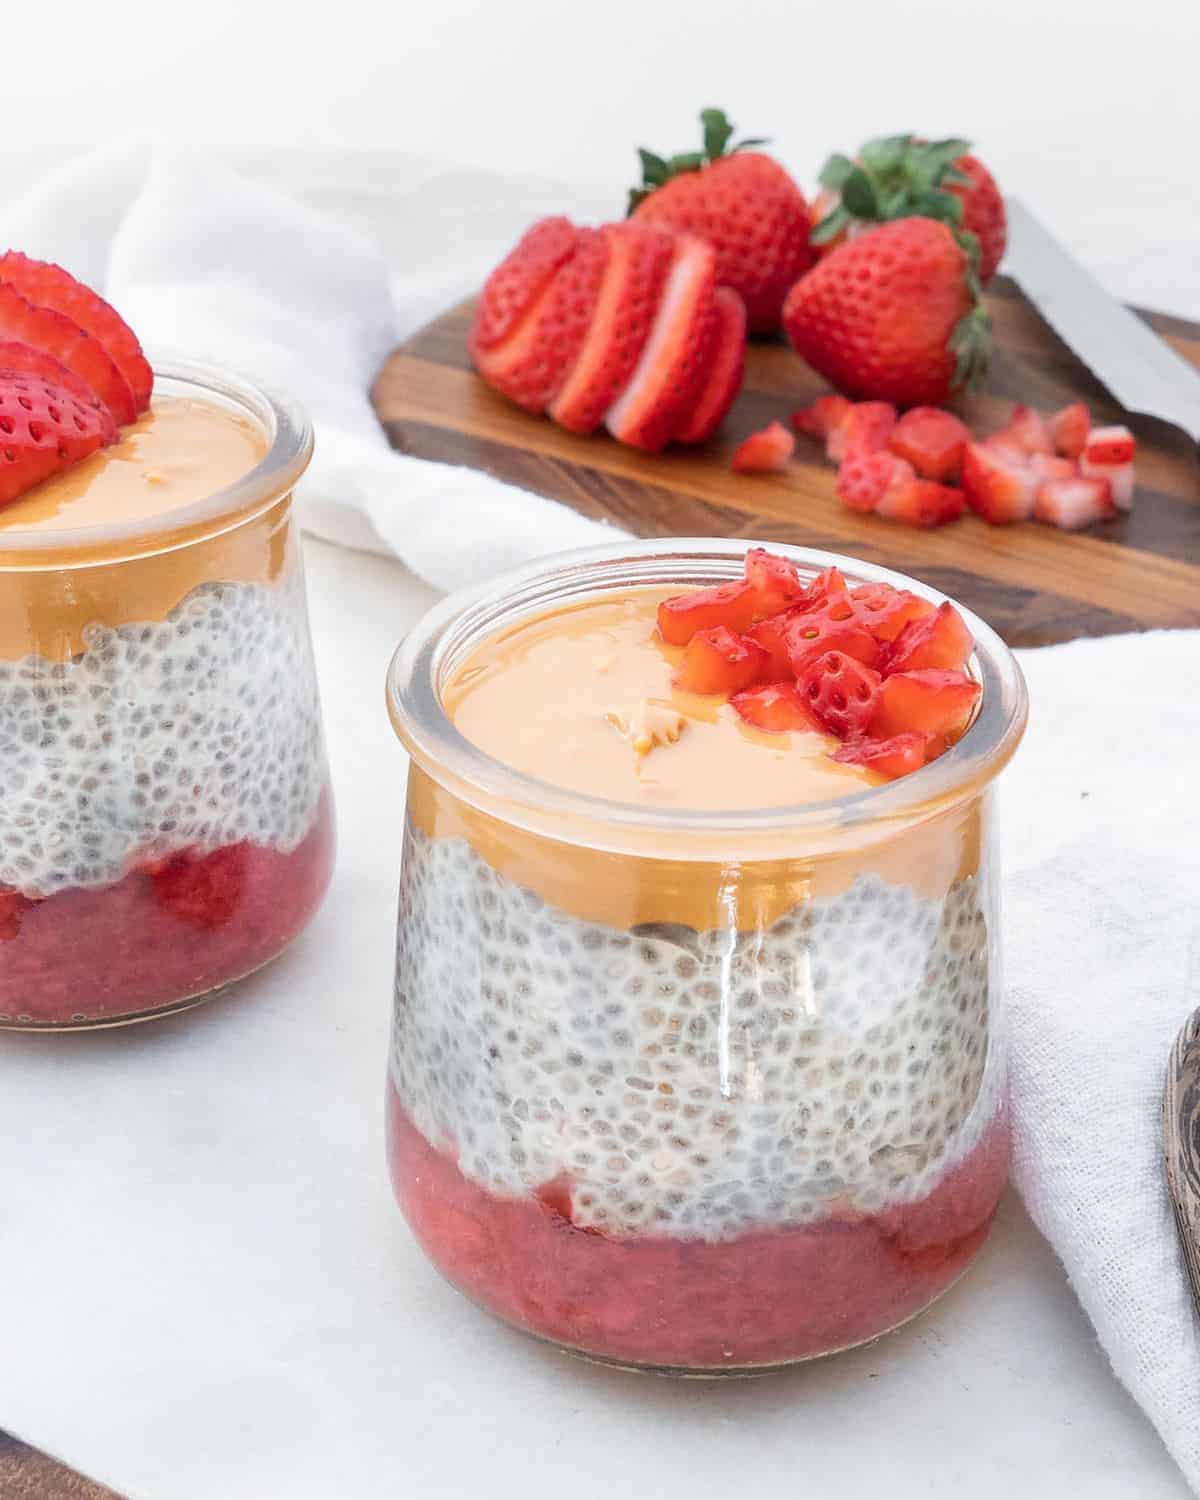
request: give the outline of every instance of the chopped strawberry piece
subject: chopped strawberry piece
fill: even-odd
[[[10,372],[0,372],[0,506],[9,504],[43,481],[85,459],[113,437],[111,418],[106,410],[85,404],[65,390],[41,378]]]
[[[1035,501],[1034,516],[1039,520],[1063,529],[1075,530],[1102,520],[1111,519],[1117,512],[1108,479],[1088,477],[1047,480],[1040,488]]]
[[[1132,462],[1136,452],[1136,440],[1128,428],[1121,424],[1107,427],[1092,429],[1085,443],[1083,457],[1089,464],[1109,466],[1121,466]]]
[[[1085,452],[1079,463],[1080,474],[1086,478],[1104,481],[1108,483],[1113,501],[1119,511],[1127,512],[1132,509],[1135,489],[1135,477],[1134,464],[1130,462],[1115,465],[1096,462],[1089,458]]]
[[[1036,453],[1028,457],[1028,468],[1041,483],[1048,480],[1074,477],[1078,472],[1076,464],[1070,460],[1062,457],[1040,453]]]
[[[734,708],[747,723],[758,729],[776,733],[810,731],[820,727],[808,710],[794,682],[776,681],[735,694],[731,701]]]
[[[870,727],[873,735],[884,738],[910,731],[925,735],[957,736],[967,725],[981,692],[980,686],[963,671],[922,669],[892,674],[884,678],[879,691],[877,707]]]
[[[1080,401],[1071,404],[1055,413],[1049,420],[1050,433],[1056,452],[1067,459],[1078,459],[1082,453],[1086,444],[1091,425],[1090,414],[1086,405]]]
[[[808,407],[792,413],[791,422],[796,431],[824,442],[845,422],[852,404],[846,397],[839,395],[827,395],[819,398]]]
[[[1032,513],[1038,480],[1027,468],[1012,461],[994,448],[972,442],[965,448],[962,470],[963,493],[969,507],[993,525],[1027,519]]]
[[[887,673],[925,669],[955,670],[964,667],[973,649],[973,640],[959,612],[948,602],[943,602],[932,615],[909,623],[897,637],[887,658],[885,669]]]
[[[742,442],[736,450],[731,461],[731,467],[736,473],[777,472],[785,469],[795,450],[795,437],[777,420],[772,422],[765,428],[752,434]]]
[[[803,701],[819,724],[829,732],[842,739],[864,735],[875,712],[880,693],[881,677],[871,667],[839,650],[828,650],[807,664],[799,677],[799,688]]]
[[[757,623],[745,634],[768,654],[762,673],[763,680],[769,683],[790,678],[794,675],[787,644],[786,629],[788,622],[802,611],[794,610],[782,612]]]
[[[672,679],[676,687],[695,693],[710,695],[719,694],[730,695],[748,687],[758,679],[767,659],[767,653],[752,640],[735,634],[724,625],[696,633],[689,642]]]
[[[207,855],[198,855],[188,851],[156,864],[148,872],[153,880],[157,900],[166,909],[191,926],[203,929],[216,929],[231,920],[241,904],[245,884],[249,845],[243,842],[221,848]]]
[[[762,548],[752,548],[747,552],[745,560],[745,577],[755,594],[755,619],[762,619],[776,614],[799,602],[805,594],[805,587],[794,565],[786,559],[770,553]]]
[[[861,621],[848,597],[833,596],[816,609],[797,614],[788,619],[782,629],[793,674],[799,678],[809,663],[826,652],[837,651],[871,666],[875,666],[880,654],[879,642]]]
[[[41,350],[16,340],[0,340],[0,371],[38,377],[67,392],[84,404],[95,409],[100,413],[105,434],[104,445],[114,442],[117,434],[114,419],[90,385],[55,358]]]
[[[753,623],[757,596],[753,587],[744,580],[736,581],[671,597],[659,604],[657,612],[658,629],[664,641],[673,645],[686,645],[698,631],[723,626],[736,633],[747,631]]]
[[[849,598],[849,590],[844,577],[836,566],[830,566],[819,573],[809,586],[804,601],[806,609],[815,609],[832,600]]]
[[[910,732],[895,735],[885,739],[866,738],[853,741],[838,748],[830,758],[843,763],[859,764],[890,779],[896,779],[919,769],[925,764],[927,739],[923,734]]]
[[[689,444],[705,441],[717,431],[741,388],[744,372],[746,344],[746,310],[741,298],[730,287],[718,286],[715,291],[714,304],[717,321],[711,369],[706,384],[699,392],[692,410],[676,434],[676,441]]]
[[[1055,451],[1049,427],[1041,414],[1031,407],[1019,404],[1015,408],[1004,433],[1026,454],[1043,453],[1049,454]]]
[[[899,466],[909,467],[904,460],[885,450],[874,451],[854,446],[845,456],[838,471],[837,488],[838,498],[850,509],[865,513],[873,512],[890,488],[903,473]]]
[[[933,615],[936,609],[932,603],[906,590],[898,590],[886,583],[872,583],[857,586],[849,592],[857,614],[879,642],[890,642],[896,639],[908,624]]]
[[[1029,463],[1030,456],[1005,430],[986,437],[979,446],[1001,458],[1011,464],[1022,467]]]
[[[839,463],[856,448],[871,453],[887,447],[890,436],[897,423],[896,407],[887,402],[871,401],[853,404],[842,423],[830,433],[826,443],[827,456],[832,462]]]
[[[34,306],[11,285],[0,281],[0,339],[23,342],[54,357],[92,388],[119,426],[131,422],[136,415],[134,397],[128,383],[104,347],[67,316],[50,308]]]
[[[876,513],[881,517],[924,528],[936,527],[957,520],[964,512],[966,505],[962,490],[931,480],[905,476],[893,482],[876,507]]]
[[[957,479],[965,446],[971,439],[971,433],[960,419],[941,408],[923,406],[910,409],[899,420],[888,441],[891,451],[906,460],[921,477],[943,482]]]

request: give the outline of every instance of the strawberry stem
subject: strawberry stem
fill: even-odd
[[[768,138],[743,138],[730,146],[735,127],[722,110],[708,107],[699,113],[703,134],[703,150],[684,152],[666,159],[641,147],[638,152],[642,168],[642,184],[630,190],[627,214],[631,214],[653,191],[675,177],[699,170],[724,156],[769,144]]]

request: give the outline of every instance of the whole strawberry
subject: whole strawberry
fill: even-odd
[[[784,326],[795,349],[816,370],[848,396],[890,402],[898,406],[942,404],[954,390],[972,385],[985,372],[990,352],[990,322],[980,300],[980,288],[970,253],[946,224],[925,217],[911,217],[875,226],[838,246],[794,286],[783,309]]]
[[[978,273],[985,285],[996,272],[1006,247],[1007,227],[1004,199],[990,171],[969,152],[969,142],[954,138],[930,142],[906,133],[866,142],[853,160],[841,155],[830,156],[820,175],[822,191],[814,203],[812,242],[818,254],[860,231],[863,225],[919,215],[935,218],[974,236],[978,243]]]
[[[716,251],[718,283],[735,289],[746,304],[748,329],[763,334],[778,329],[783,301],[792,285],[812,264],[816,256],[809,244],[811,221],[806,199],[789,174],[770,156],[748,149],[766,142],[748,139],[730,147],[734,128],[721,110],[707,109],[700,114],[704,132],[704,149],[665,159],[642,149],[643,185],[630,193],[630,213],[638,219],[688,232],[708,241]]]

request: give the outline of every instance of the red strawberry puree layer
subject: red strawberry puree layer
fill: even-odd
[[[914,1316],[950,1285],[980,1248],[1007,1177],[1009,1128],[1002,1110],[974,1150],[948,1173],[927,1198],[868,1218],[830,1218],[816,1224],[748,1232],[720,1243],[652,1236],[612,1238],[571,1225],[568,1188],[557,1183],[530,1198],[497,1197],[463,1176],[450,1155],[432,1147],[411,1121],[388,1085],[389,1162],[396,1196],[422,1248],[452,1284],[492,1312],[521,1328],[570,1348],[621,1362],[701,1371],[766,1366],[817,1356],[869,1340]]]
[[[105,1021],[177,1005],[246,975],[278,955],[299,934],[320,904],[333,866],[334,838],[331,799],[324,793],[311,831],[290,854],[244,841],[199,858],[185,854],[156,864],[152,871],[136,869],[108,887],[69,889],[37,902],[0,891],[0,1024],[19,1022],[54,1025]]]

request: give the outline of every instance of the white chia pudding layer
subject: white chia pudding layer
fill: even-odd
[[[0,664],[0,884],[43,898],[67,888],[105,886],[123,877],[133,859],[155,859],[187,848],[205,852],[247,839],[288,853],[310,832],[327,774],[318,696],[301,575],[295,574],[279,584],[211,583],[196,587],[162,622],[86,627],[82,653],[62,663],[35,656]]]
[[[452,1154],[464,1175],[496,1193],[521,1196],[558,1177],[571,1181],[573,1221],[616,1235],[649,1233],[714,1240],[752,1229],[872,1213],[923,1198],[980,1140],[1001,1106],[1005,1067],[989,994],[989,927],[994,921],[986,874],[959,879],[941,900],[866,874],[837,896],[800,905],[759,933],[656,926],[626,933],[561,912],[495,871],[461,838],[430,840],[409,823],[402,869],[392,1076],[400,1103],[429,1143]]]

